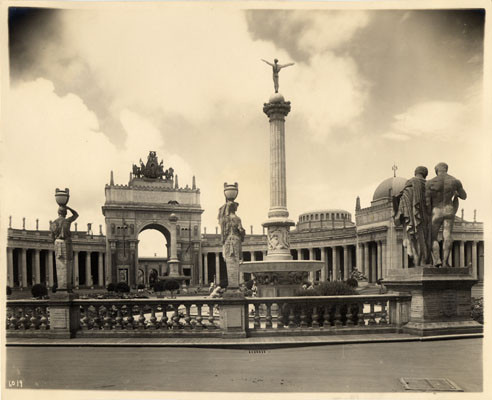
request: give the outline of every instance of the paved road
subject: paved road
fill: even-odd
[[[21,379],[24,388],[74,389],[81,390],[127,390],[257,392],[395,392],[404,391],[399,382],[400,377],[449,378],[466,391],[482,391],[482,339],[463,339],[456,340],[421,342],[358,344],[276,349],[262,351],[200,348],[154,348],[142,347],[82,348],[60,347],[7,347],[7,382]]]

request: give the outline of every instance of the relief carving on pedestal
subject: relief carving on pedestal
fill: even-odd
[[[287,229],[283,227],[276,227],[274,228],[270,228],[268,232],[268,249],[271,250],[289,249],[289,238]]]

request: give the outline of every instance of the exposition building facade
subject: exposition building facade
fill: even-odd
[[[124,281],[133,287],[142,284],[148,286],[160,276],[177,277],[192,286],[208,285],[211,281],[220,282],[227,275],[219,232],[202,234],[201,221],[200,189],[196,187],[194,177],[192,187],[181,188],[172,168],[164,170],[155,153],[151,151],[146,164],[134,165],[127,185],[115,184],[112,176],[105,190],[106,201],[102,208],[106,227],[104,236],[101,225],[97,234],[93,233],[90,223],[86,231],[78,231],[76,223],[73,228],[72,237],[74,263],[73,286],[77,288],[103,287],[110,283]],[[302,213],[290,235],[290,247],[294,259],[324,261],[324,266],[316,275],[317,281],[346,279],[354,269],[358,269],[372,282],[385,277],[390,264],[394,268],[413,268],[412,261],[403,245],[403,229],[394,225],[392,217],[393,210],[392,199],[405,185],[406,178],[394,176],[384,180],[376,189],[369,207],[362,207],[357,196],[354,221],[350,212],[338,209],[316,210]],[[38,282],[51,287],[57,282],[53,244],[49,230],[40,230],[37,221],[35,230],[26,230],[24,220],[21,230],[9,224],[7,242],[7,284],[14,288],[27,288]],[[476,221],[476,210],[472,221],[465,220],[461,209],[461,216],[455,216],[451,265],[461,267],[470,266],[474,276],[481,282],[484,276],[484,256],[483,223]],[[149,228],[160,231],[166,237],[168,258],[143,258],[138,255],[138,235]],[[265,234],[253,234],[252,227],[242,246],[244,261],[261,261],[266,255],[267,243]]]

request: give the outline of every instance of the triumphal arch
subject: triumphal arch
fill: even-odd
[[[109,185],[105,185],[105,203],[102,208],[106,224],[106,283],[123,281],[135,288],[142,276],[142,270],[139,270],[138,245],[138,237],[141,232],[148,229],[156,229],[164,235],[167,243],[168,257],[165,271],[159,271],[159,275],[190,280],[192,284],[198,283],[200,278],[200,247],[201,215],[203,211],[200,204],[200,191],[196,186],[194,176],[192,186],[183,188],[179,187],[178,178],[171,166],[165,170],[163,160],[159,161],[155,151],[150,151],[145,164],[141,159],[138,166],[134,164],[127,185],[115,184],[112,171]]]

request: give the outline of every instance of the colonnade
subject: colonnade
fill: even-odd
[[[54,250],[44,249],[20,248],[7,247],[7,284],[11,287],[27,288],[39,283],[41,283],[49,287],[53,287],[57,281]],[[104,287],[104,264],[105,253],[97,251],[87,251],[73,250],[73,264],[72,285],[76,288],[81,286],[86,287],[90,287],[97,286]],[[84,276],[79,276],[81,271]]]

